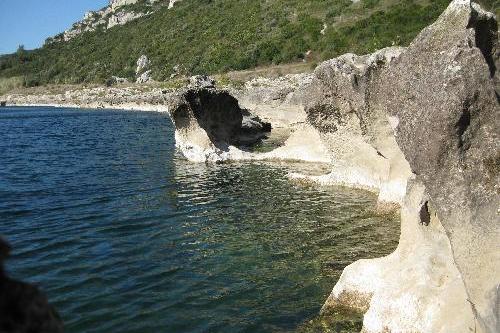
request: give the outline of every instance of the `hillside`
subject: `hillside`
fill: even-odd
[[[68,41],[54,39],[39,49],[32,51],[19,50],[14,54],[0,57],[0,77],[6,86],[6,81],[32,86],[50,83],[103,83],[112,76],[134,79],[137,59],[144,54],[150,59],[153,78],[159,81],[167,80],[173,76],[206,73],[210,74],[252,68],[263,65],[308,61],[312,66],[317,62],[347,52],[362,54],[390,45],[407,45],[421,29],[436,19],[448,4],[450,0],[361,0],[354,2],[350,0],[313,0],[309,1],[293,0],[186,0],[177,2],[173,8],[168,8],[169,1],[154,1],[155,10],[126,24],[111,27],[107,29],[101,27],[78,35]],[[145,0],[124,7],[132,11],[152,5]]]

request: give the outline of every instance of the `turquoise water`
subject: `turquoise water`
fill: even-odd
[[[0,232],[13,246],[14,254],[7,267],[14,277],[40,285],[61,314],[68,332],[288,332],[308,330],[308,322],[316,318],[323,303],[346,265],[360,258],[375,257],[387,254],[396,247],[399,230],[398,221],[371,213],[376,197],[365,192],[333,187],[306,186],[289,181],[285,175],[292,170],[310,171],[313,166],[304,164],[253,163],[218,165],[190,164],[175,152],[172,126],[167,116],[159,113],[45,108],[2,108],[0,112]],[[340,330],[343,323],[334,324],[334,331]]]

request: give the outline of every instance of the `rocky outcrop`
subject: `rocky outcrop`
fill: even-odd
[[[398,249],[387,258],[359,261],[346,268],[325,305],[325,312],[329,307],[346,306],[365,311],[363,332],[498,332],[500,328],[499,288],[500,264],[498,210],[500,201],[499,190],[500,112],[498,94],[498,28],[493,16],[466,0],[455,0],[434,24],[422,31],[409,47],[387,64],[378,60],[359,76],[352,64],[341,70],[342,78],[336,75],[346,62],[338,60],[324,64],[317,70],[315,88],[324,99],[328,93],[332,98],[326,102],[314,98],[308,110],[308,118],[321,132],[331,150],[338,148],[336,139],[348,123],[359,122],[360,140],[353,144],[355,150],[367,145],[389,162],[389,182],[393,169],[411,171],[411,179],[402,203],[402,232]],[[352,158],[341,149],[340,154],[335,151],[334,158],[342,157],[342,161]],[[351,71],[351,85],[336,83],[347,78]],[[362,92],[357,98],[352,98],[356,92]]]
[[[110,0],[109,4],[110,5],[99,10],[87,12],[82,20],[73,24],[71,28],[56,36],[47,39],[46,43],[64,42],[68,41],[78,36],[83,33],[95,31],[99,29],[105,30],[118,25],[123,25],[144,16],[152,14],[155,11],[161,8],[161,4],[162,0]],[[136,4],[143,4],[144,8],[137,11],[128,9],[124,6]],[[173,7],[174,0],[169,1],[169,8]]]
[[[390,67],[403,51],[403,48],[388,48],[366,56],[357,56],[353,54],[347,54],[323,63],[315,70],[314,78],[307,91],[306,113],[308,123],[318,130],[332,157],[332,171],[328,175],[309,178],[324,184],[334,184],[355,187],[379,192],[379,204],[384,205],[402,202],[406,189],[406,181],[412,173],[409,166],[395,141],[390,119],[384,113],[374,114],[369,111],[370,91],[370,83],[375,72]]]
[[[47,299],[39,289],[29,284],[12,279],[8,277],[4,269],[4,261],[8,258],[10,250],[10,246],[0,238],[0,332],[13,332],[26,333],[30,332],[51,333],[63,332],[63,325],[61,320],[54,308],[48,304]]]
[[[169,9],[174,8],[172,7],[176,4],[175,3],[182,1],[180,0],[169,0],[169,4],[168,7]]]
[[[142,84],[148,82],[152,80],[152,70],[149,69],[151,64],[151,62],[146,55],[141,55],[137,61],[136,66],[137,64],[136,73],[136,83]]]
[[[269,78],[256,78],[246,82],[242,89],[232,89],[231,92],[238,100],[243,107],[249,109],[263,119],[272,122],[274,127],[285,127],[287,128],[306,123],[306,116],[304,109],[305,101],[307,93],[307,88],[312,81],[313,75],[308,73],[303,74],[291,74],[281,77],[273,79]]]
[[[123,25],[145,15],[144,13],[140,13],[123,11],[118,11],[118,12],[111,14],[109,17],[107,25],[107,29],[111,28],[117,25]]]
[[[176,129],[175,133],[176,145],[187,159],[196,162],[221,162],[238,156],[242,158],[247,153],[237,147],[255,143],[270,131],[270,124],[263,123],[258,117],[253,117],[245,110],[241,109],[236,99],[227,92],[208,88],[190,88],[177,94],[169,101],[168,111]]]
[[[147,56],[145,55],[141,55],[137,61],[136,64],[136,75],[139,75],[148,70],[151,63]]]
[[[194,88],[215,88],[216,83],[214,79],[208,76],[204,75],[198,75],[194,76],[189,77],[189,87]]]
[[[123,6],[128,5],[135,4],[140,1],[138,0],[110,0],[109,3],[109,7],[110,5],[111,9],[115,10],[120,7]]]
[[[319,147],[319,155],[332,164],[329,175],[312,177],[292,175],[298,178],[377,191],[382,208],[393,203],[401,206],[402,231],[398,250],[385,258],[359,261],[347,267],[324,307],[325,312],[334,307],[348,307],[365,312],[362,332],[499,332],[500,302],[499,288],[500,264],[498,210],[500,202],[500,163],[499,84],[496,72],[499,63],[498,28],[493,16],[466,0],[455,0],[434,24],[423,30],[408,48],[387,48],[366,56],[347,54],[321,64],[300,93],[290,85],[258,84],[246,86],[238,97],[254,111],[267,104],[305,106],[304,120],[299,127],[308,134],[292,135],[285,145],[268,154],[253,154],[234,149],[235,135],[241,128],[241,118],[226,113],[238,104],[233,98],[219,96],[215,89],[207,98],[205,90],[185,94],[172,109],[171,115],[177,128],[176,137],[182,152],[192,160],[217,161],[228,159],[291,158],[293,150],[298,155],[314,146]],[[304,144],[310,137],[315,144]],[[214,115],[205,119],[207,110]]]

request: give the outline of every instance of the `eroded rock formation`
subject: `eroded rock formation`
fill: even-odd
[[[500,166],[499,82],[497,71],[499,64],[498,27],[494,17],[469,0],[455,0],[434,24],[423,30],[408,48],[387,48],[366,56],[347,54],[323,63],[311,74],[294,75],[276,79],[256,79],[230,92],[217,90],[209,78],[192,78],[190,87],[176,92],[159,89],[146,93],[131,90],[110,88],[103,102],[107,108],[128,101],[133,107],[144,109],[149,104],[160,110],[165,104],[176,127],[176,144],[189,160],[200,162],[240,159],[290,159],[330,163],[331,173],[321,176],[292,175],[294,177],[322,183],[352,186],[378,192],[381,208],[400,206],[402,223],[400,243],[395,252],[384,258],[359,261],[347,267],[324,306],[325,313],[332,307],[349,307],[365,312],[363,332],[500,332],[500,250],[499,246]],[[292,130],[283,146],[268,153],[251,153],[241,146],[259,139],[269,128],[264,121],[271,121],[274,126]],[[100,87],[84,92],[67,93],[56,97],[62,103],[96,100],[103,92]],[[33,99],[21,96],[8,96],[7,101],[25,104]],[[41,101],[55,99],[49,96]]]
[[[366,56],[348,54],[321,64],[304,88],[305,94],[298,94],[287,86],[269,90],[277,96],[273,101],[284,106],[288,96],[303,96],[294,106],[305,106],[304,123],[301,127],[309,131],[307,136],[293,137],[296,152],[308,150],[312,145],[301,144],[313,137],[325,160],[332,162],[331,174],[317,177],[294,176],[324,183],[346,185],[378,191],[380,204],[397,204],[401,206],[402,229],[399,247],[394,253],[384,258],[359,261],[347,267],[324,307],[325,313],[332,307],[349,307],[365,312],[363,332],[500,332],[500,247],[499,204],[500,164],[499,83],[497,72],[499,62],[498,27],[494,16],[468,0],[455,0],[434,24],[423,30],[408,48],[388,48]],[[203,142],[232,142],[231,131],[214,138],[208,129],[222,121],[232,128],[241,122],[224,116],[207,126],[192,125],[191,116],[175,122],[177,128],[197,128],[194,136],[180,135],[177,139],[185,145],[203,136]],[[263,104],[258,85],[251,95],[243,95],[242,102],[258,110]],[[280,156],[290,158],[290,146],[286,145],[269,154],[243,156],[250,159],[278,156],[279,150],[286,151]],[[228,159],[242,157],[226,148]],[[194,112],[189,109],[178,108],[185,116]]]
[[[165,2],[168,8],[172,8],[175,2],[180,0],[110,0],[108,6],[96,11],[90,11],[85,14],[83,19],[73,24],[72,27],[60,34],[54,37],[48,38],[46,42],[49,43],[68,41],[78,36],[82,33],[96,31],[97,29],[101,29],[105,30],[118,25],[123,25],[144,16],[149,15],[161,7],[156,5]],[[128,5],[142,4],[146,5],[143,9],[138,11],[125,8]]]
[[[346,268],[325,306],[349,306],[365,311],[364,332],[496,332],[500,331],[499,312],[500,253],[498,243],[500,236],[498,209],[499,205],[499,114],[497,66],[498,62],[498,27],[493,16],[466,0],[455,0],[434,24],[422,31],[412,44],[387,66],[378,66],[367,76],[353,77],[353,87],[365,85],[363,105],[351,109],[361,124],[363,140],[391,161],[384,146],[395,152],[397,147],[407,162],[412,175],[402,206],[402,233],[397,251],[385,258],[357,262]],[[332,85],[330,90],[334,100],[324,110],[313,107],[307,114],[333,120],[333,124],[319,121],[317,126],[330,136],[338,134],[339,123],[346,120],[344,104],[352,105],[350,86],[347,93]],[[380,129],[393,127],[396,145],[383,143],[388,137]],[[317,73],[318,81],[331,82],[323,77],[321,68]],[[339,65],[326,65],[333,73]]]
[[[401,203],[406,190],[406,181],[412,173],[394,138],[390,120],[385,113],[372,113],[369,106],[371,81],[375,72],[391,67],[393,62],[403,53],[403,48],[388,48],[366,56],[357,56],[353,54],[347,54],[323,63],[315,70],[313,81],[308,90],[308,101],[306,105],[307,121],[318,130],[332,156],[332,170],[329,175],[311,178],[322,183],[344,185],[371,190],[379,192],[379,204]]]
[[[205,87],[192,87],[176,94],[169,102],[169,114],[176,128],[175,135],[176,145],[189,160],[196,162],[219,162],[248,154],[244,151],[237,148],[243,145],[249,145],[255,143],[271,130],[269,123],[262,122],[258,117],[252,116],[245,110],[240,108],[237,100],[227,92]]]
[[[138,59],[136,63],[136,83],[140,83],[140,84],[148,82],[152,80],[152,70],[150,70],[151,62],[147,56],[145,55],[141,55]]]

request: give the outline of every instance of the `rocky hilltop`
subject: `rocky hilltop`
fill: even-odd
[[[181,0],[110,0],[109,5],[101,10],[87,12],[81,21],[74,23],[72,27],[61,34],[47,40],[48,44],[56,42],[68,41],[85,32],[95,31],[98,29],[106,30],[117,25],[123,25],[138,18],[149,15],[164,5],[171,9],[175,3]]]

